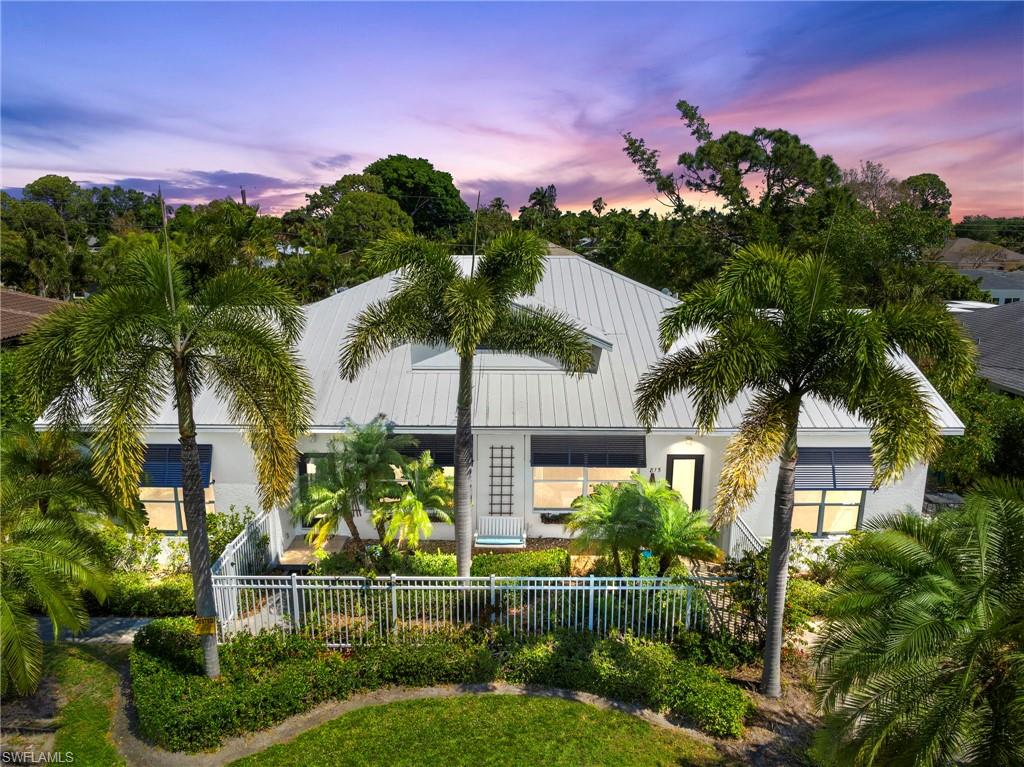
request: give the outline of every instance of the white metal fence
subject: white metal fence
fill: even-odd
[[[265,572],[280,557],[284,544],[281,511],[272,510],[264,513],[247,524],[245,528],[225,549],[211,567],[213,575],[247,576]]]
[[[502,627],[517,636],[537,636],[557,629],[586,630],[602,635],[627,631],[637,636],[670,640],[681,629],[728,628],[735,633],[744,631],[743,617],[731,608],[724,579],[706,577],[685,579],[588,577],[564,578],[507,577],[440,577],[394,576],[377,578],[318,576],[240,576],[218,575],[213,578],[220,642],[240,632],[258,633],[264,630],[300,631],[323,640],[328,647],[342,648],[387,637],[411,641],[440,629],[476,624]]]

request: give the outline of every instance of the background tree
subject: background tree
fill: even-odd
[[[275,264],[280,253],[277,248],[279,221],[272,217],[260,216],[257,208],[238,203],[231,199],[223,199],[193,208],[177,228],[185,234],[182,267],[186,270],[191,285],[195,286],[234,267],[254,268]]]
[[[393,232],[412,233],[413,221],[395,201],[384,195],[372,192],[352,191],[345,194],[334,207],[326,221],[326,242],[342,252],[353,252],[359,256],[369,244]]]
[[[417,234],[433,237],[445,236],[454,233],[460,224],[470,219],[472,213],[455,186],[451,175],[436,169],[428,160],[396,154],[377,160],[366,167],[363,172],[379,177],[383,184],[383,193],[395,201],[412,220],[414,229]]]
[[[735,519],[753,500],[768,462],[779,458],[768,583],[768,610],[762,691],[771,698],[781,695],[780,662],[783,614],[788,574],[800,408],[805,397],[811,396],[849,411],[869,425],[876,484],[896,481],[908,467],[935,454],[941,442],[928,397],[913,374],[888,354],[901,345],[944,348],[951,342],[925,318],[911,313],[866,312],[847,305],[839,275],[824,256],[797,256],[773,246],[751,246],[738,250],[716,280],[700,284],[664,316],[661,326],[662,347],[669,353],[640,380],[636,393],[636,410],[641,423],[652,427],[668,398],[684,390],[694,399],[697,428],[711,432],[722,409],[745,391],[753,394],[737,435],[731,439],[726,450],[715,503],[715,523],[720,526]],[[703,337],[695,343],[678,349],[674,345],[691,332]],[[952,381],[969,378],[971,370],[947,370]],[[954,342],[969,344],[961,335]]]
[[[965,216],[954,228],[956,237],[964,237],[991,243],[1004,247],[1017,252],[1024,252],[1024,216],[1012,217],[990,217],[985,215]]]
[[[989,481],[967,496],[963,510],[946,511],[933,520],[909,514],[873,520],[854,545],[843,549],[816,652],[818,664],[818,693],[826,715],[825,726],[815,741],[823,765],[972,765],[997,767],[1024,764],[1024,659],[1020,652],[1021,619],[1024,614],[1024,561],[1019,546],[1024,537],[1024,483]]]
[[[496,238],[476,260],[475,270],[467,274],[445,245],[406,235],[390,235],[370,248],[367,257],[380,273],[401,269],[389,296],[368,306],[356,317],[341,351],[340,368],[342,377],[351,381],[374,359],[396,347],[410,343],[451,347],[460,359],[456,422],[455,507],[458,575],[469,576],[472,553],[472,531],[471,498],[473,369],[479,348],[508,353],[551,356],[560,361],[572,373],[582,374],[591,364],[591,348],[582,331],[564,315],[537,308],[525,309],[514,302],[519,296],[532,294],[545,271],[546,246],[529,233],[512,230]]]
[[[198,617],[211,625],[215,618],[206,523],[206,508],[202,486],[193,406],[196,397],[208,387],[227,405],[229,418],[246,429],[253,452],[261,501],[266,508],[288,500],[294,479],[297,436],[306,428],[312,391],[294,348],[305,316],[286,291],[258,272],[231,270],[209,280],[198,290],[189,290],[181,265],[155,248],[145,247],[125,264],[125,281],[84,301],[61,307],[46,318],[30,336],[25,348],[25,374],[37,404],[48,408],[52,428],[60,430],[90,428],[95,477],[126,505],[136,499],[145,450],[144,430],[168,398],[175,404],[181,448],[184,504],[191,567]],[[201,636],[208,676],[220,674],[216,638],[212,632]]]
[[[521,224],[531,229],[539,229],[552,219],[557,219],[561,213],[557,207],[557,189],[553,183],[545,187],[537,187],[530,193],[527,204],[519,208]]]

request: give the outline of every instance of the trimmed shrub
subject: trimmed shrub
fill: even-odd
[[[753,662],[760,657],[760,649],[756,644],[735,638],[726,632],[716,634],[708,632],[687,631],[680,626],[673,636],[672,645],[678,656],[682,659],[719,668],[729,669]]]
[[[487,553],[474,556],[471,567],[471,576],[487,576],[492,575],[508,577],[567,577],[570,573],[570,560],[568,552],[563,549],[558,548],[546,550],[505,553]]]
[[[714,735],[740,735],[749,706],[747,696],[711,669],[678,659],[669,646],[628,636],[600,639],[584,633],[562,633],[526,641],[516,640],[504,632],[473,629],[428,635],[420,644],[375,643],[357,648],[348,656],[325,650],[318,640],[299,635],[267,633],[256,636],[239,636],[221,647],[222,678],[211,681],[202,676],[202,655],[192,619],[159,619],[138,631],[130,657],[133,691],[141,735],[167,749],[195,751],[214,747],[225,738],[266,728],[291,715],[305,711],[326,700],[343,699],[355,691],[391,685],[420,686],[477,683],[503,679],[513,682],[589,692],[616,700],[665,709]]]
[[[192,580],[189,574],[168,576],[157,580],[151,580],[142,573],[117,573],[109,581],[107,598],[102,604],[86,593],[87,606],[90,614],[136,617],[162,617],[195,615],[195,607]]]
[[[740,737],[743,732],[743,722],[751,710],[751,702],[742,690],[730,684],[712,669],[684,661],[678,661],[673,669],[672,678],[663,693],[661,703],[674,714],[691,721],[701,730],[720,737]]]
[[[824,615],[828,599],[828,588],[815,581],[803,578],[793,578],[788,583],[787,592],[786,609],[793,613],[792,622],[796,625],[806,625],[811,617]]]

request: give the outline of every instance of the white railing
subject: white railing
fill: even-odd
[[[281,513],[277,510],[271,510],[252,520],[236,538],[232,540],[211,567],[212,573],[216,576],[248,576],[263,573],[278,560],[282,552],[283,540],[282,536]]]
[[[728,627],[732,615],[725,579],[705,577],[691,579],[586,577],[569,578],[392,576],[379,578],[316,576],[215,576],[213,580],[218,622],[218,637],[221,642],[240,632],[257,633],[267,630],[307,633],[323,640],[328,647],[343,648],[387,637],[414,641],[434,631],[473,624],[500,626],[516,636],[538,636],[556,629],[587,630],[601,635],[628,631],[635,635],[670,640],[677,630]]]
[[[743,551],[749,550],[757,554],[763,552],[767,547],[765,543],[759,538],[755,534],[748,524],[743,520],[741,516],[737,516],[733,523],[734,529],[738,531],[744,540],[739,542],[738,545],[741,550],[737,552],[737,546],[734,542],[733,549],[734,556],[742,556]]]

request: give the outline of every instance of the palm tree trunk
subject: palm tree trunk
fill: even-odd
[[[612,546],[611,554],[614,565],[614,574],[617,578],[622,576],[622,570],[619,550],[617,546]]]
[[[458,577],[469,577],[471,573],[473,520],[471,512],[471,474],[473,461],[472,426],[472,385],[474,362],[472,354],[460,358],[459,384],[457,402],[457,415],[455,447],[454,506],[457,567]]]
[[[659,561],[658,576],[663,577],[671,566],[674,558],[674,555],[665,553],[660,556]]]
[[[351,508],[350,508],[348,513],[342,515],[348,529],[350,537],[350,542],[356,546],[362,551],[362,542],[361,537],[354,519],[355,515]]]
[[[633,577],[638,577],[640,573],[640,551],[638,548],[633,550],[631,556],[631,573]]]
[[[204,659],[204,669],[208,678],[216,678],[220,676],[219,658],[216,634],[216,613],[213,590],[210,555],[206,519],[205,496],[202,482],[191,397],[186,385],[182,366],[176,361],[174,366],[179,426],[179,441],[181,445],[183,500],[186,523],[190,565],[195,597],[197,622]]]
[[[798,457],[795,420],[781,452],[775,496],[775,503],[767,589],[767,608],[763,671],[760,691],[768,698],[777,698],[781,696],[781,653],[783,642],[783,619],[788,578],[788,565],[790,550],[796,463]]]

